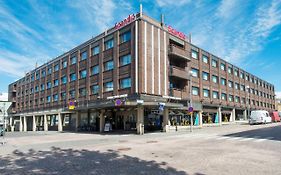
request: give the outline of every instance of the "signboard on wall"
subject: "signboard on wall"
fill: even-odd
[[[117,30],[125,26],[135,20],[135,18],[136,18],[134,14],[130,14],[128,17],[121,21],[116,23],[115,25],[115,29],[117,29]]]
[[[181,32],[178,31],[170,26],[168,26],[168,32],[173,35],[179,37],[181,39],[185,40],[186,38],[185,34]]]

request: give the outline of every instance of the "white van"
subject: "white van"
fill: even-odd
[[[257,111],[252,111],[250,116],[249,123],[250,124],[255,124],[262,123],[266,124],[267,123],[271,123],[272,121],[272,120],[268,112],[264,110],[255,110]]]

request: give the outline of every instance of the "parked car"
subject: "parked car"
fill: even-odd
[[[257,111],[252,111],[250,116],[249,123],[250,124],[257,124],[264,123],[264,124],[272,122],[272,119],[267,111],[263,110],[255,110]]]
[[[280,118],[278,112],[276,111],[272,112],[271,111],[270,115],[272,119],[272,122],[280,122]]]

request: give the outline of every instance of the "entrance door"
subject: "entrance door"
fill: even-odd
[[[117,115],[115,119],[116,125],[115,124],[115,129],[120,130],[124,130],[124,116],[122,115]]]

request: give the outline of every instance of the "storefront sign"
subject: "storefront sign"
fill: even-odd
[[[121,99],[116,99],[115,102],[115,106],[121,106],[123,102]]]
[[[115,25],[115,29],[119,29],[130,23],[136,19],[134,18],[136,18],[134,14],[132,14],[130,15],[122,21],[121,22],[117,22]]]
[[[182,39],[185,40],[186,37],[185,34],[176,30],[170,26],[168,26],[168,31],[169,33]]]

